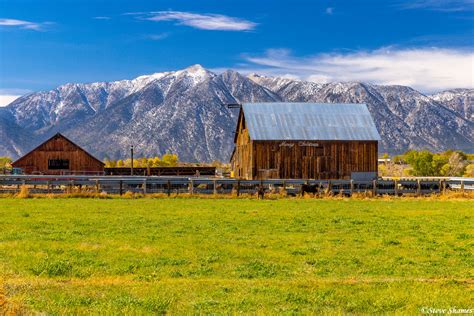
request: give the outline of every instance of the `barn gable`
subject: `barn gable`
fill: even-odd
[[[15,167],[24,169],[25,173],[29,173],[36,172],[44,174],[57,174],[64,171],[98,172],[103,171],[104,163],[58,132],[53,136],[11,164]]]

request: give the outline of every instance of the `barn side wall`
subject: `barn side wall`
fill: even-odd
[[[14,167],[18,168],[22,168],[24,173],[29,174],[43,174],[56,175],[73,172],[78,173],[96,173],[103,172],[105,166],[78,147],[70,142],[66,139],[61,137],[55,137],[46,142],[31,152],[14,163]],[[58,159],[69,160],[69,169],[52,170],[48,169],[48,161],[51,159]]]
[[[253,141],[250,158],[252,163],[251,172],[250,177],[245,175],[240,178],[253,179],[267,179],[271,178],[300,179],[349,179],[352,172],[377,172],[378,145],[377,141]]]

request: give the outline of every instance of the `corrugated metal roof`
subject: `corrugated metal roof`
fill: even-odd
[[[256,140],[380,140],[380,136],[376,128],[372,118],[365,104],[337,104],[315,103],[284,103],[277,102],[273,103],[246,103],[242,104],[244,115],[251,139]]]

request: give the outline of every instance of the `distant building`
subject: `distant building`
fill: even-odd
[[[104,170],[104,163],[93,156],[64,136],[58,133],[19,159],[12,163],[13,168],[21,168],[25,174],[39,174],[50,175],[73,174],[102,174]]]
[[[235,148],[231,158],[231,165],[235,177],[243,179],[268,179],[272,178],[293,179],[326,179],[373,178],[377,176],[378,143],[380,137],[372,118],[365,104],[330,104],[308,103],[245,103],[241,105],[234,141]]]

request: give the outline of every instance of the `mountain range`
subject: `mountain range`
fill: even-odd
[[[90,83],[69,83],[52,90],[32,93],[19,98],[6,107],[0,109],[0,156],[19,157],[55,133],[59,131],[99,158],[117,159],[127,157],[130,145],[134,145],[139,156],[153,156],[168,153],[177,153],[182,161],[228,161],[233,147],[233,138],[238,110],[225,107],[228,103],[285,101],[293,102],[366,103],[382,138],[379,148],[380,152],[401,153],[409,149],[425,149],[436,151],[451,149],[459,149],[469,152],[474,151],[474,125],[473,102],[474,89],[455,89],[427,96],[409,87],[393,85],[387,86],[356,82],[316,83],[277,77],[267,77],[254,74],[246,76],[231,70],[217,74],[197,65],[178,71],[157,73],[122,81]]]

